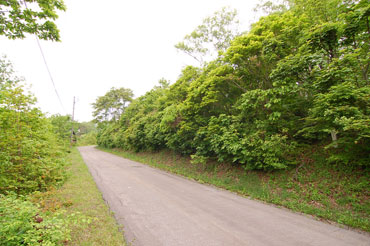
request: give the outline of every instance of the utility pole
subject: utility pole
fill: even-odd
[[[72,118],[71,133],[71,138],[70,142],[71,140],[70,144],[73,145],[74,141],[74,129],[73,127],[74,119],[75,103],[75,97],[73,97],[73,105]]]

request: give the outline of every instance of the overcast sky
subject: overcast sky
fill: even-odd
[[[140,0],[133,1],[120,0],[64,0],[68,11],[59,13],[59,18],[56,22],[60,32],[62,42],[40,41],[64,108],[60,105],[44,64],[35,38],[31,36],[23,40],[9,40],[4,37],[0,36],[0,54],[4,54],[11,60],[18,75],[23,76],[28,84],[32,85],[31,91],[35,94],[38,100],[38,106],[46,113],[72,114],[73,95],[77,97],[75,119],[82,121],[88,121],[92,119],[92,112],[91,103],[95,102],[96,98],[103,95],[112,87],[119,87],[132,88],[136,98],[150,90],[162,78],[175,82],[183,67],[190,64],[194,63],[191,58],[177,51],[174,46],[199,25],[204,18],[225,6],[238,9],[240,22],[240,31],[246,31],[256,19],[256,14],[252,11],[258,0]]]

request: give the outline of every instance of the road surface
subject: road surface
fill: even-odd
[[[114,213],[118,222],[124,226],[126,240],[136,246],[230,246],[235,245],[250,246],[271,246],[275,245],[290,246],[307,246],[311,245],[340,246],[349,245],[353,246],[370,245],[370,236],[368,235],[330,225],[295,213],[256,201],[241,197],[230,192],[221,190],[207,185],[203,185],[163,171],[98,150],[93,147],[79,147],[80,152],[104,198]]]

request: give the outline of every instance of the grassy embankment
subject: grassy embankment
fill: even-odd
[[[300,166],[287,170],[270,172],[252,171],[246,171],[240,167],[225,163],[208,162],[207,165],[196,165],[191,163],[189,157],[183,157],[171,152],[164,151],[153,153],[148,152],[138,153],[100,148],[100,149],[117,155],[196,180],[201,183],[211,184],[249,197],[288,208],[294,211],[312,215],[318,219],[329,222],[333,221],[337,223],[370,232],[370,192],[369,188],[370,172],[362,170],[330,165],[325,161],[324,154],[314,149],[300,158]]]
[[[61,188],[43,193],[34,196],[34,201],[40,204],[43,210],[52,212],[59,209],[67,210],[67,214],[77,214],[85,220],[76,223],[71,226],[71,241],[67,242],[66,245],[90,246],[99,245],[109,245],[111,246],[126,245],[123,234],[115,220],[112,213],[104,201],[101,194],[96,185],[77,149],[73,148],[68,156],[71,163],[67,170],[68,178],[64,185]]]

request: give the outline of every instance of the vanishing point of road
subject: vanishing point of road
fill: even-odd
[[[245,246],[272,246],[276,245],[289,246],[311,246],[315,245],[336,246],[349,245],[358,246],[363,245],[370,246],[370,236],[367,234],[341,228],[315,220],[311,218],[243,197],[206,185],[201,184],[163,171],[98,150],[93,147],[79,147],[80,152],[104,198],[114,213],[117,221],[124,226],[126,240],[134,246],[228,246],[238,245]]]

